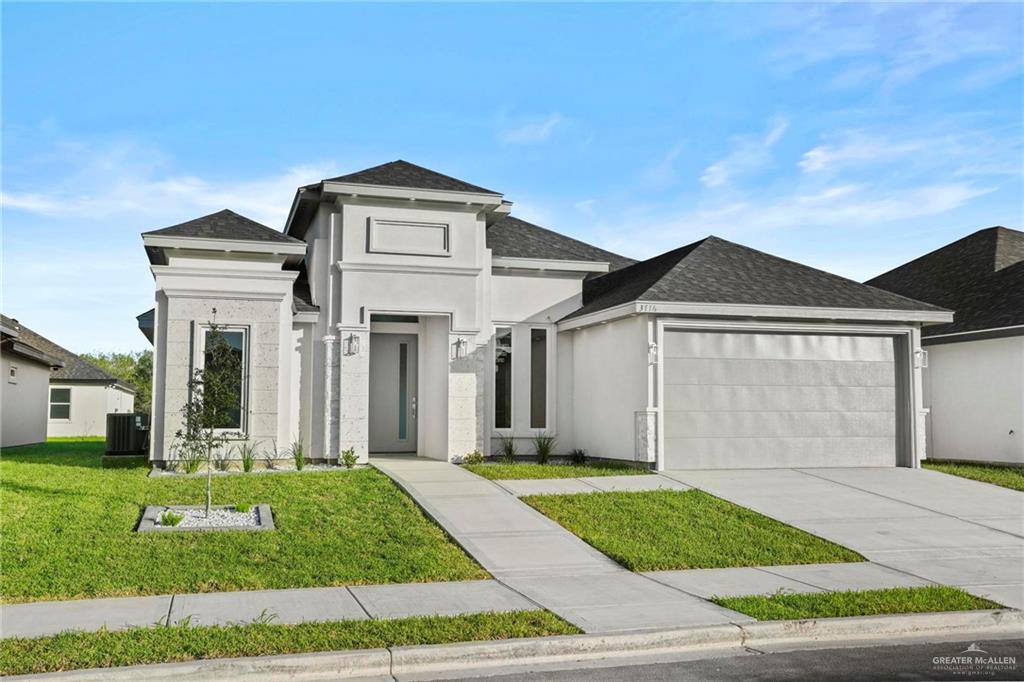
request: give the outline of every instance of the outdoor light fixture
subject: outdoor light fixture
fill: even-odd
[[[360,348],[359,337],[353,333],[344,338],[343,353],[346,356],[359,355]]]
[[[649,343],[648,356],[648,363],[651,365],[656,364],[658,359],[658,345],[654,342]]]
[[[453,359],[460,359],[466,357],[466,353],[468,345],[468,341],[462,337],[458,337],[452,345],[453,349]]]

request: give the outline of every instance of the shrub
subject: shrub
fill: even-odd
[[[484,463],[485,458],[483,454],[480,450],[476,450],[465,455],[462,459],[462,464],[473,465]]]
[[[509,436],[499,436],[499,447],[500,457],[503,462],[507,464],[515,464],[518,453],[516,444],[513,438]]]
[[[543,464],[547,463],[551,455],[557,441],[555,437],[547,434],[539,433],[533,439],[534,446],[538,463]]]
[[[219,471],[225,472],[229,470],[231,462],[230,452],[222,449],[213,455],[213,463],[215,468]]]
[[[177,526],[184,518],[184,514],[169,510],[163,511],[160,516],[160,524],[163,526]]]
[[[353,447],[342,451],[341,460],[344,466],[349,469],[353,468],[357,462],[358,458]]]
[[[296,470],[303,471],[306,461],[303,444],[301,439],[293,442],[290,450],[295,464]]]
[[[247,441],[237,445],[243,472],[251,472],[254,464],[258,442],[251,443]]]
[[[279,452],[275,441],[272,441],[272,445],[270,450],[264,453],[262,458],[264,462],[265,469],[270,470],[276,469],[276,463],[279,458]]]
[[[570,460],[572,464],[580,465],[585,464],[587,458],[586,451],[582,449],[576,448],[571,451],[570,456]]]
[[[171,447],[172,455],[177,461],[179,466],[185,473],[190,474],[196,473],[199,469],[204,459],[205,455],[204,450],[194,443],[176,437]]]

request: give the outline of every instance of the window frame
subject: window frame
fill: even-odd
[[[507,322],[493,321],[490,348],[490,361],[491,381],[489,388],[490,412],[489,423],[492,437],[506,437],[525,438],[532,437],[539,432],[553,436],[557,435],[557,406],[558,396],[556,386],[558,366],[557,347],[557,324],[533,322]],[[496,365],[498,329],[510,328],[513,359],[511,387],[511,410],[510,427],[496,427],[496,409],[497,387],[493,379],[493,372]],[[546,332],[545,411],[545,428],[530,427],[532,412],[531,398],[532,356],[531,339],[533,330],[542,330]],[[524,379],[521,389],[525,386],[525,399],[522,405],[516,405],[523,392],[515,387]],[[523,414],[527,415],[519,425],[515,420]],[[525,356],[526,360],[515,361],[515,357]],[[524,376],[517,376],[522,371]]]
[[[73,413],[73,405],[74,401],[71,387],[56,387],[50,386],[48,396],[48,406],[47,410],[48,420],[54,422],[68,423],[72,421]],[[66,405],[68,409],[68,417],[52,417],[52,409],[54,405]],[[53,401],[53,391],[62,391],[64,390],[68,391],[68,397],[67,401]]]
[[[242,380],[239,428],[218,428],[213,431],[217,434],[239,434],[238,439],[243,440],[248,438],[250,398],[251,385],[250,376],[250,367],[252,332],[250,325],[226,324],[217,324],[221,332],[242,332]],[[196,369],[204,369],[207,334],[212,330],[212,325],[208,323],[196,323],[197,332],[194,336],[192,371],[189,378]]]
[[[516,413],[515,406],[516,392],[515,388],[516,380],[515,372],[516,368],[515,357],[516,323],[503,324],[495,322],[492,336],[491,369],[492,378],[491,387],[491,418],[492,430],[494,434],[508,436],[512,435],[515,430],[515,417]],[[494,377],[496,373],[498,348],[498,333],[499,329],[509,329],[509,346],[512,362],[510,371],[509,392],[509,427],[497,427],[497,382]]]
[[[526,329],[529,358],[528,376],[530,389],[528,397],[529,401],[528,409],[530,430],[548,433],[551,427],[552,417],[551,407],[552,399],[552,358],[553,354],[552,333],[551,327],[547,325],[529,325]],[[544,348],[545,358],[544,381],[544,426],[540,427],[533,426],[533,399],[534,395],[533,378],[533,331],[544,331]]]

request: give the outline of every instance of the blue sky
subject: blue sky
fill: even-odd
[[[296,186],[400,157],[505,193],[521,217],[633,257],[645,257],[713,234],[857,279],[865,279],[980,228],[996,224],[1022,227],[1024,7],[1019,4],[698,5],[532,4],[513,5],[3,4],[3,132],[3,311],[76,351],[145,349],[133,317],[152,306],[152,280],[138,233],[227,208],[280,228]]]

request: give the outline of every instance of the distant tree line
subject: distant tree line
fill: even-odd
[[[80,354],[83,358],[111,374],[135,386],[137,390],[134,408],[136,412],[151,413],[152,374],[153,368],[153,354],[151,349],[145,351],[124,353],[114,352],[97,352]]]

